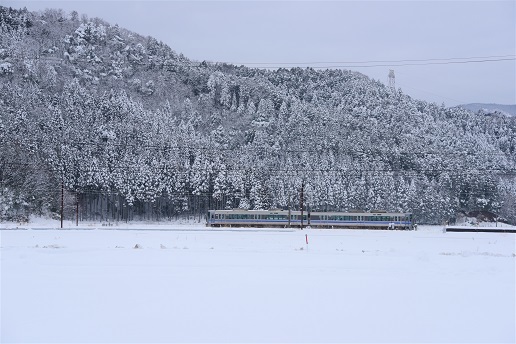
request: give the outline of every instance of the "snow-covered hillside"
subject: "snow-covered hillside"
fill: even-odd
[[[1,342],[338,342],[515,342],[515,235],[488,233],[443,233],[440,227],[420,227],[418,231],[301,230],[206,230],[201,224],[152,230],[139,230],[135,227],[85,230],[1,230]]]
[[[516,117],[482,116],[459,107],[451,108],[411,98],[400,89],[395,89],[355,71],[340,69],[289,68],[267,69],[191,60],[161,42],[98,19],[87,20],[52,9],[41,12],[13,9],[0,6],[0,23],[7,35],[2,36],[0,59],[11,65],[0,74],[0,221],[24,221],[33,215],[59,216],[62,203],[65,218],[73,218],[78,207],[81,220],[98,221],[168,220],[183,215],[203,216],[210,209],[283,209],[300,207],[299,196],[303,187],[304,206],[314,211],[377,210],[412,212],[420,223],[439,224],[448,221],[458,213],[479,210],[490,211],[516,225]]]

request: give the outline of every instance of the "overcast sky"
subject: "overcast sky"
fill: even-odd
[[[464,103],[489,103],[516,104],[516,1],[273,1],[42,1],[1,0],[0,4],[17,8],[26,7],[31,11],[60,7],[67,12],[74,10],[89,17],[98,17],[145,36],[152,36],[166,43],[174,50],[192,59],[270,67],[281,66],[346,66],[388,84],[389,69],[394,69],[397,87],[413,97],[452,106]],[[510,59],[505,61],[469,63],[449,63],[466,61],[454,58],[505,56],[497,59]],[[370,67],[360,67],[349,62],[396,61],[401,60],[425,60],[401,62],[374,62],[362,63]]]

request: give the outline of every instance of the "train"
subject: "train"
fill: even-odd
[[[339,228],[362,229],[381,229],[414,230],[416,226],[413,220],[412,213],[406,213],[375,211],[371,212],[306,212],[287,210],[251,210],[234,209],[230,210],[209,210],[206,217],[206,227],[256,227],[279,228]]]

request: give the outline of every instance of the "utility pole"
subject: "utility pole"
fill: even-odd
[[[62,180],[61,191],[61,204],[60,221],[60,227],[62,230],[63,226],[63,221],[64,203],[64,183]]]
[[[76,200],[76,225],[78,228],[79,214],[79,204],[77,191],[75,196]]]
[[[303,214],[304,206],[303,208],[304,202],[304,181],[302,181],[301,187],[300,198],[300,202],[301,220],[301,229],[303,229]]]
[[[289,194],[288,210],[288,226],[290,229],[291,225],[291,206],[292,206],[291,202],[292,196],[290,195]]]

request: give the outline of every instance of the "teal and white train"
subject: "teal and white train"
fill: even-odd
[[[231,210],[208,210],[206,226],[211,227],[245,227],[302,228],[306,227],[317,228],[345,228],[368,229],[387,229],[410,230],[416,228],[411,213],[369,212],[307,212],[284,210],[248,210],[235,209]]]

